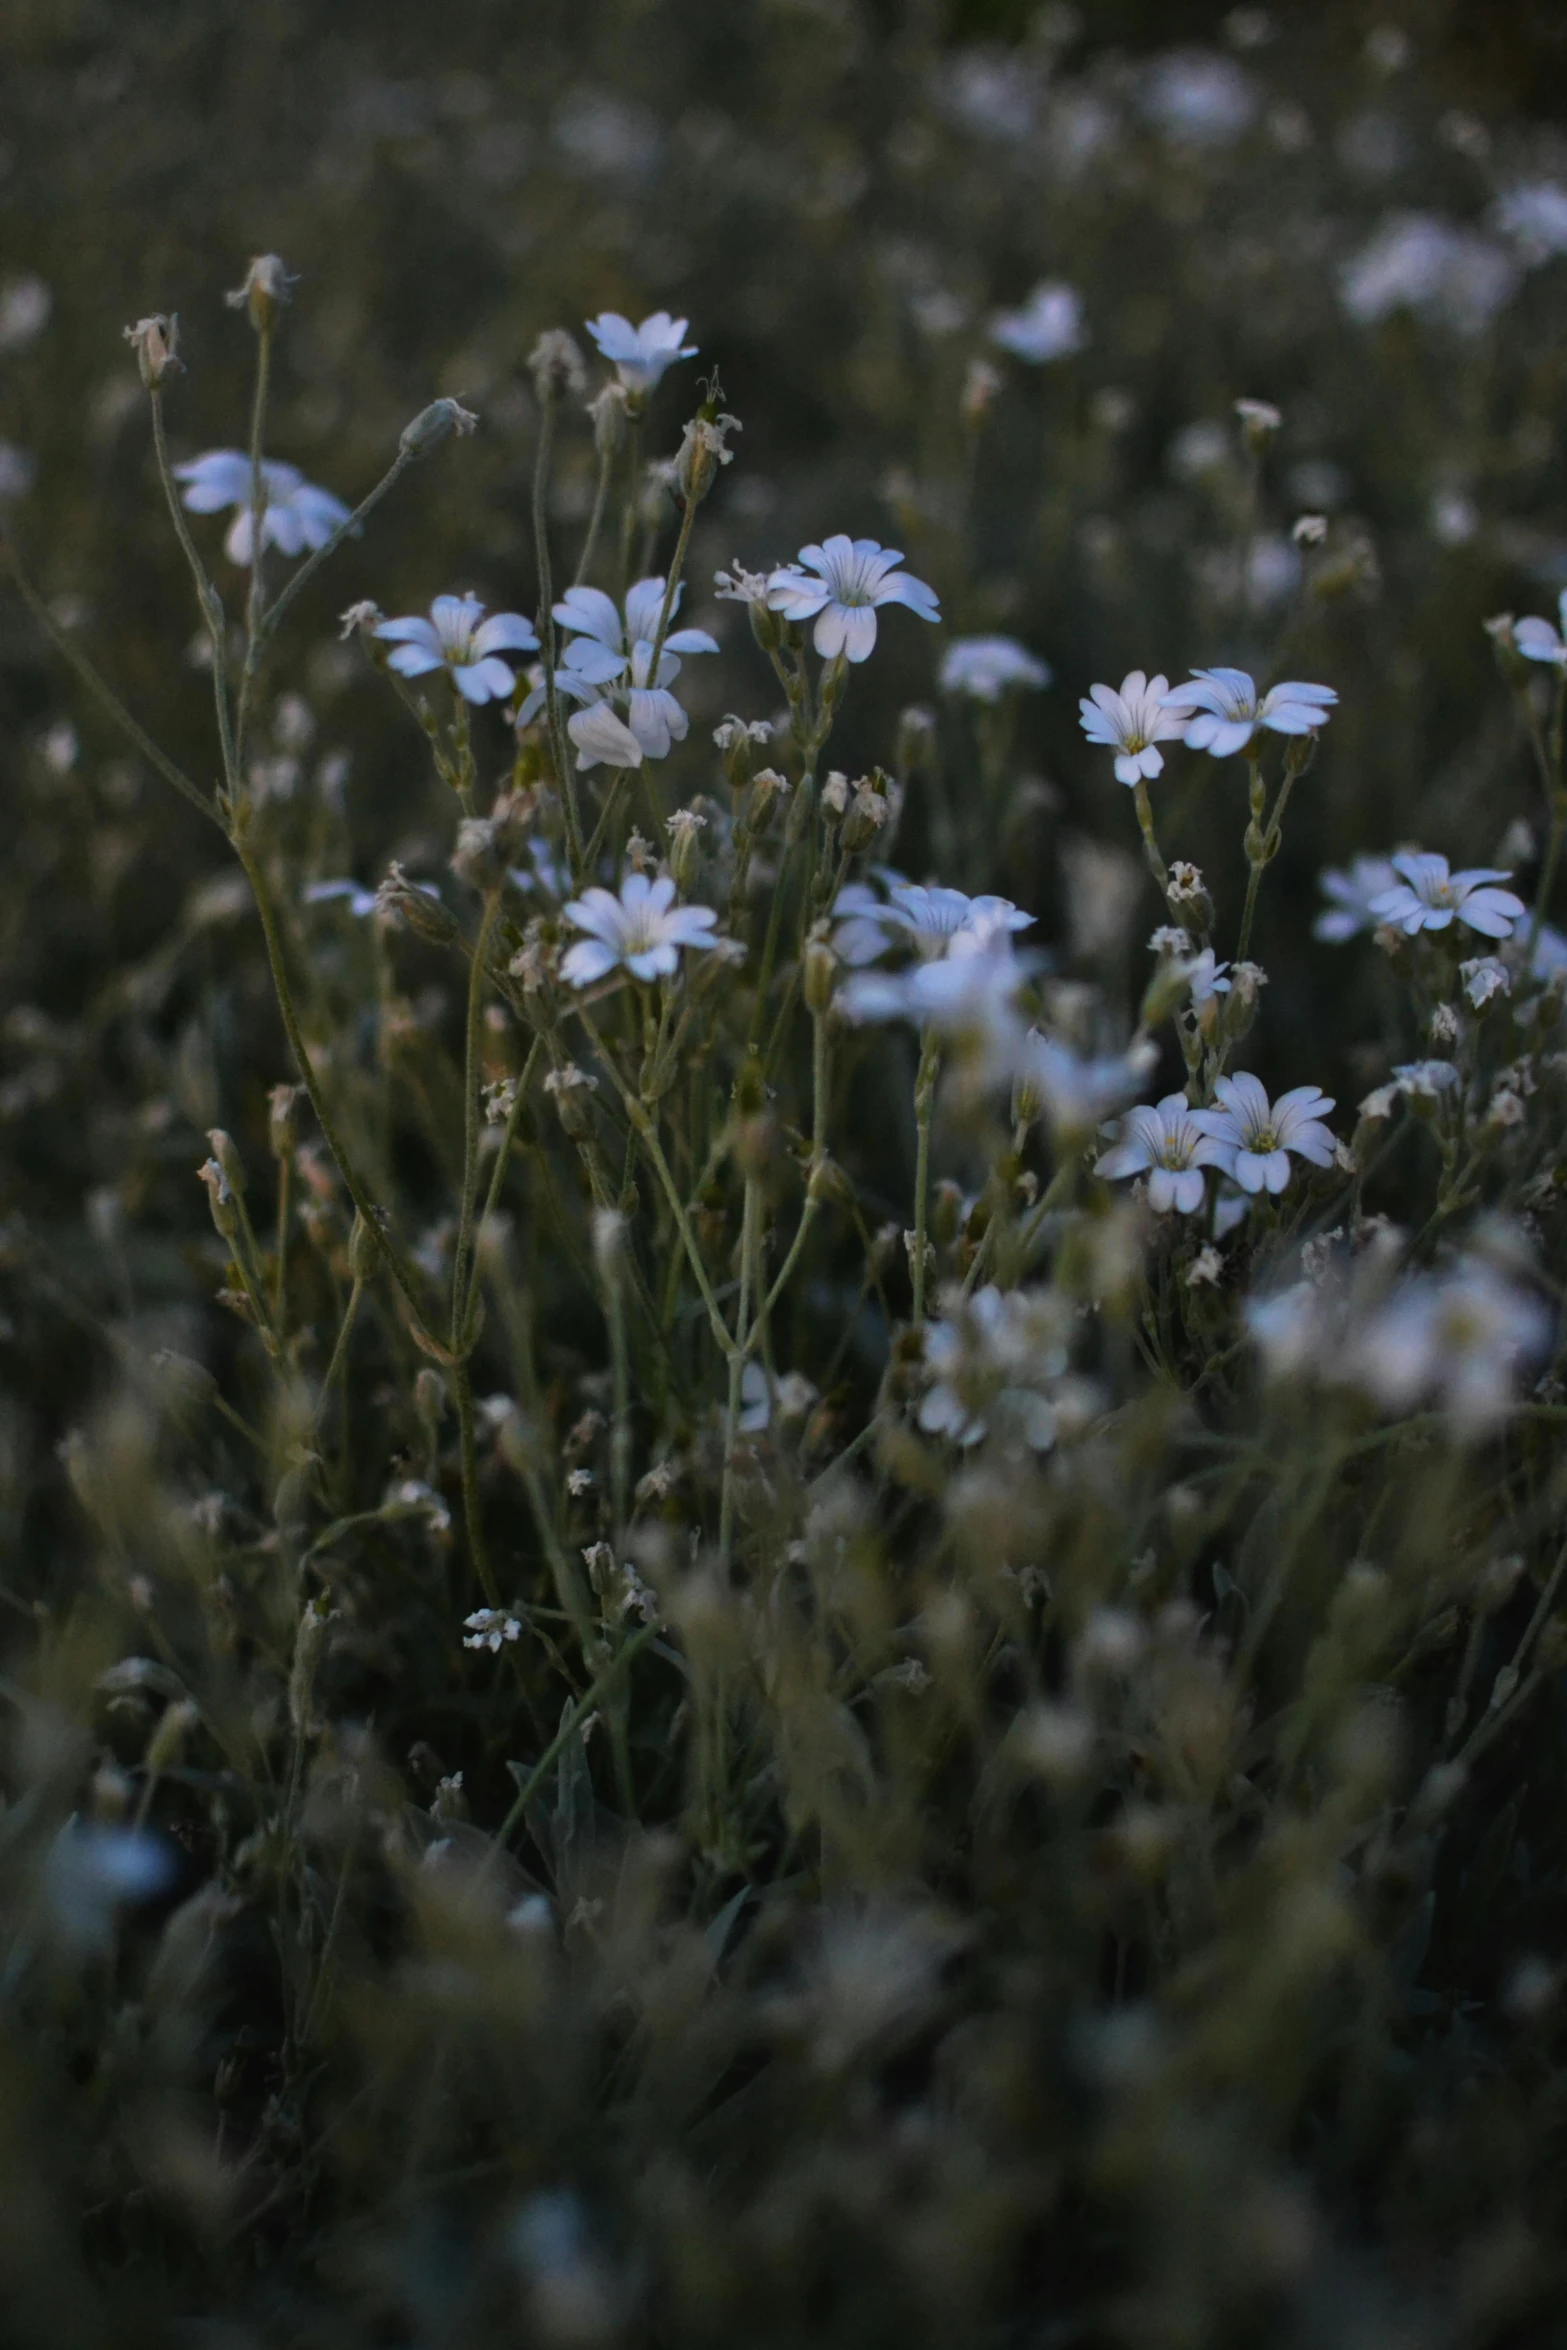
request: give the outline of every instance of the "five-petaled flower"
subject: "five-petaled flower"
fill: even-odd
[[[1294,1088],[1271,1105],[1263,1085],[1253,1074],[1242,1072],[1217,1080],[1218,1107],[1192,1111],[1192,1122],[1220,1148],[1215,1162],[1245,1193],[1282,1193],[1291,1178],[1290,1154],[1322,1168],[1333,1163],[1335,1138],[1323,1120],[1335,1103],[1312,1084]]]
[[[1095,1173],[1114,1181],[1147,1173],[1149,1205],[1158,1213],[1194,1214],[1202,1205],[1205,1194],[1204,1168],[1225,1165],[1224,1146],[1205,1131],[1182,1093],[1172,1093],[1152,1106],[1140,1105],[1128,1111],[1121,1122],[1118,1141],[1096,1161]]]
[[[1030,364],[1041,365],[1073,355],[1083,348],[1088,338],[1083,322],[1081,294],[1071,284],[1047,280],[1036,286],[1020,308],[995,313],[990,322],[990,338],[997,346]]]
[[[875,541],[834,534],[824,544],[802,547],[797,563],[775,569],[769,581],[768,605],[794,623],[815,619],[813,639],[817,652],[828,659],[843,655],[851,664],[865,661],[874,649],[877,632],[876,608],[889,603],[900,603],[928,622],[939,623],[940,613],[936,593],[924,582],[894,568],[903,559],[899,550],[883,548]]]
[[[513,669],[499,657],[501,652],[537,650],[538,638],[530,621],[515,613],[497,613],[486,620],[484,604],[472,593],[463,596],[443,595],[434,598],[428,618],[413,616],[381,621],[374,629],[375,636],[396,645],[387,666],[399,675],[410,679],[444,668],[461,696],[473,705],[510,697],[517,685]]]
[[[1563,590],[1559,602],[1560,631],[1546,620],[1531,615],[1515,623],[1512,639],[1518,652],[1532,661],[1553,665],[1567,673],[1567,590]]]
[[[306,481],[299,469],[281,460],[262,460],[262,550],[271,545],[287,558],[322,547],[349,518],[349,509],[331,493]],[[225,554],[237,565],[248,566],[252,560],[254,487],[251,458],[237,450],[219,449],[176,465],[172,471],[183,485],[182,502],[189,511],[206,515],[231,508],[235,515],[224,541]]]
[[[1334,688],[1296,681],[1279,683],[1260,696],[1254,679],[1245,672],[1224,667],[1196,671],[1190,681],[1163,695],[1164,708],[1191,716],[1184,735],[1188,747],[1207,751],[1219,759],[1247,750],[1260,729],[1291,735],[1313,734],[1325,723],[1338,698]]]
[[[672,363],[697,355],[697,347],[682,343],[689,320],[673,318],[667,311],[659,310],[634,327],[624,315],[608,310],[585,324],[601,354],[615,366],[620,382],[634,398],[644,396],[655,388],[664,373]]]
[[[1390,859],[1358,854],[1347,869],[1328,868],[1319,875],[1319,885],[1330,903],[1314,920],[1313,935],[1321,941],[1339,944],[1375,927],[1379,917],[1372,911],[1374,902],[1397,885],[1398,876]]]
[[[1124,677],[1119,692],[1103,684],[1092,685],[1090,697],[1080,700],[1081,726],[1090,741],[1117,751],[1114,768],[1118,780],[1131,787],[1162,772],[1163,757],[1156,744],[1164,740],[1184,740],[1187,720],[1165,706],[1169,680],[1162,673],[1150,679],[1137,669]]]
[[[714,948],[719,942],[713,931],[718,916],[708,907],[675,905],[676,883],[668,875],[652,878],[634,871],[627,876],[618,895],[596,885],[564,908],[565,918],[588,935],[569,949],[561,964],[564,977],[577,988],[591,985],[619,966],[644,982],[676,972],[681,948]]]
[[[972,898],[953,888],[918,885],[890,878],[885,902],[867,884],[851,883],[840,892],[832,910],[840,923],[833,936],[834,951],[850,966],[873,962],[901,937],[912,943],[922,959],[980,951],[997,932],[1016,932],[1032,926],[1034,919],[1001,896],[987,893]]]
[[[1423,930],[1445,931],[1456,919],[1483,936],[1508,938],[1527,908],[1513,892],[1493,886],[1512,877],[1505,869],[1475,868],[1450,873],[1447,859],[1437,852],[1398,851],[1390,861],[1399,880],[1371,901],[1370,911],[1380,920],[1412,937]]]
[[[966,695],[982,703],[995,704],[1010,690],[1041,689],[1051,684],[1051,667],[1016,640],[1003,634],[956,638],[949,645],[940,664],[939,683],[944,692]]]
[[[610,757],[617,764],[640,764],[642,757],[661,758],[689,731],[687,715],[669,688],[681,667],[681,655],[717,652],[716,639],[701,629],[677,629],[665,636],[654,675],[654,650],[667,586],[662,576],[637,581],[626,593],[624,617],[607,593],[592,587],[571,587],[553,608],[554,620],[571,636],[555,679],[558,690],[589,707],[567,723],[582,766]],[[619,730],[610,746],[611,730],[595,717],[595,706],[608,699],[624,707],[615,712]],[[520,716],[526,722],[545,697],[541,686],[529,695]],[[627,758],[622,737],[628,732],[638,747],[635,758]],[[678,585],[671,603],[672,618],[684,589]]]

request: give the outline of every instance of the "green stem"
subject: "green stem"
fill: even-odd
[[[655,1638],[660,1628],[657,1624],[646,1624],[616,1651],[563,1720],[556,1734],[523,1783],[503,1821],[484,1866],[490,1868],[523,1821],[528,1808],[561,1753],[622,1672]]]
[[[251,551],[246,650],[240,683],[234,727],[233,756],[237,779],[243,768],[246,733],[261,645],[260,628],[264,604],[264,559],[263,526],[268,500],[263,465],[263,447],[270,378],[272,328],[264,325],[257,328],[257,370],[252,412],[249,452],[251,475]]]
[[[315,1424],[319,1426],[324,1417],[335,1383],[346,1365],[347,1353],[363,1290],[363,1277],[356,1277],[353,1281],[343,1319],[319,1395],[314,1416]]]
[[[583,873],[582,838],[574,770],[556,678],[557,643],[547,518],[547,501],[559,391],[547,380],[541,393],[542,412],[532,491],[532,515],[539,586],[547,723],[560,786],[566,827],[568,856],[574,881],[580,885]]]
[[[483,1530],[481,1500],[479,1493],[476,1430],[471,1381],[466,1357],[459,1357],[452,1366],[452,1381],[459,1422],[460,1458],[465,1520],[472,1562],[488,1604],[495,1609],[502,1605]]]
[[[611,446],[605,448],[600,458],[595,494],[588,530],[572,582],[574,586],[583,584],[592,559],[602,522],[613,465],[614,450]]]
[[[925,1312],[926,1244],[928,1201],[930,1132],[939,1064],[939,1048],[933,1036],[923,1043],[915,1085],[916,1149],[914,1246],[912,1266],[913,1320],[916,1327],[923,1325]]]
[[[729,1358],[726,1404],[724,1466],[722,1479],[719,1546],[721,1571],[726,1575],[730,1566],[733,1534],[733,1460],[742,1396],[743,1371],[747,1349],[753,1266],[756,1253],[760,1197],[760,1185],[755,1175],[746,1175],[741,1244],[740,1284],[736,1324],[736,1345]]]
[[[401,448],[385,474],[346,519],[319,548],[312,552],[282,587],[257,624],[260,644],[269,642],[286,613],[309,582],[347,539],[359,533],[366,519],[414,461],[411,452]]]
[[[469,1300],[469,1266],[472,1253],[478,1181],[479,1141],[482,1128],[479,1098],[482,1004],[489,940],[499,909],[499,894],[492,892],[485,897],[480,925],[470,962],[464,1057],[464,1151],[458,1236],[454,1250],[450,1346],[453,1354],[465,1354]]]
[[[149,392],[156,462],[173,525],[194,581],[199,606],[211,646],[214,702],[226,783],[232,795],[239,790],[239,773],[230,711],[227,667],[226,616],[221,598],[202,561],[191,534],[168,458],[161,390],[154,385]]]

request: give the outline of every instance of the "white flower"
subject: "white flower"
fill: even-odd
[[[1279,683],[1259,698],[1254,680],[1246,673],[1229,667],[1195,671],[1193,679],[1163,696],[1165,709],[1197,713],[1186,728],[1185,740],[1190,748],[1207,750],[1216,758],[1228,757],[1246,749],[1259,729],[1294,735],[1313,733],[1324,724],[1338,697],[1333,688],[1294,681]]]
[[[303,902],[308,905],[341,901],[354,919],[366,918],[377,910],[377,893],[350,879],[315,880],[307,884],[302,893]]]
[[[906,1019],[931,1029],[956,1048],[979,1084],[1010,1070],[1024,1033],[1015,1004],[1029,967],[1013,953],[1008,931],[998,928],[970,940],[971,952],[949,953],[939,960],[920,961],[897,973],[858,971],[842,985],[834,1002],[842,1016],[856,1023]]]
[[[1084,347],[1088,339],[1082,317],[1082,297],[1073,285],[1048,280],[1037,285],[1020,308],[994,313],[989,328],[991,341],[1029,364],[1042,365],[1073,355]]]
[[[1357,854],[1348,869],[1325,869],[1319,877],[1319,886],[1331,905],[1318,915],[1313,925],[1313,935],[1324,942],[1340,943],[1375,927],[1378,918],[1372,910],[1373,901],[1397,885],[1398,877],[1391,862],[1385,858]]]
[[[681,654],[717,652],[717,643],[705,630],[681,629],[666,636],[653,677],[653,655],[665,593],[665,579],[651,576],[636,583],[627,592],[624,617],[609,596],[596,588],[572,587],[553,608],[553,618],[570,637],[556,681],[557,689],[589,707],[568,722],[568,731],[579,748],[579,766],[590,766],[602,758],[617,764],[640,764],[643,757],[661,758],[688,733],[688,716],[669,688],[681,669]],[[545,699],[542,683],[529,692],[518,721],[526,724]],[[594,720],[596,710],[611,701],[620,706],[616,732]],[[634,760],[625,755],[624,736],[627,730],[639,748]],[[671,611],[677,610],[684,588],[677,586]]]
[[[1221,1147],[1216,1163],[1248,1194],[1283,1192],[1291,1177],[1290,1153],[1323,1168],[1333,1162],[1334,1138],[1322,1120],[1335,1103],[1310,1084],[1290,1090],[1273,1105],[1258,1078],[1245,1072],[1217,1080],[1218,1107],[1191,1112],[1194,1124]]]
[[[1028,1125],[1042,1115],[1058,1141],[1068,1144],[1089,1137],[1107,1117],[1125,1108],[1146,1080],[1159,1054],[1150,1040],[1143,1039],[1118,1055],[1084,1056],[1065,1043],[1038,1030],[1028,1032],[1018,1057],[1014,1093],[1014,1114]]]
[[[1563,590],[1559,601],[1560,631],[1548,621],[1531,615],[1514,625],[1513,638],[1517,649],[1525,658],[1567,670],[1567,590]]]
[[[941,615],[935,592],[923,582],[894,568],[903,559],[899,550],[882,548],[876,541],[836,534],[823,544],[802,547],[797,563],[780,567],[770,576],[768,600],[770,608],[799,623],[815,618],[813,639],[817,652],[827,659],[842,655],[853,664],[865,661],[874,649],[877,633],[876,608],[887,603],[901,603],[927,622],[938,623]]]
[[[577,770],[588,770],[600,763],[620,767],[640,767],[643,759],[643,745],[608,702],[599,702],[573,714],[567,721],[567,732],[577,750]]]
[[[1200,1012],[1219,996],[1231,992],[1232,982],[1229,964],[1217,962],[1215,950],[1209,946],[1184,965],[1191,1005]]]
[[[901,935],[909,939],[922,959],[934,959],[945,954],[972,952],[985,945],[997,931],[1016,932],[1032,926],[1034,919],[1003,897],[988,894],[972,897],[951,888],[918,885],[890,878],[885,902],[864,884],[849,884],[839,895],[832,910],[841,923],[833,938],[834,951],[849,965],[862,965],[876,959]]]
[[[1397,1065],[1393,1068],[1394,1090],[1414,1099],[1436,1101],[1459,1084],[1459,1072],[1451,1061],[1439,1058],[1432,1058],[1410,1063]]]
[[[1000,634],[955,639],[949,644],[940,666],[939,683],[944,692],[965,694],[983,703],[997,703],[1009,689],[1041,689],[1051,684],[1051,667],[1014,639]]]
[[[1162,673],[1150,679],[1140,670],[1125,675],[1119,692],[1101,683],[1091,687],[1091,697],[1080,699],[1081,725],[1090,742],[1116,749],[1115,774],[1122,783],[1132,786],[1163,771],[1163,756],[1156,746],[1162,740],[1185,740],[1187,721],[1164,705],[1169,682]]]
[[[486,1607],[475,1611],[464,1619],[465,1631],[463,1647],[473,1650],[487,1649],[497,1654],[504,1643],[516,1643],[524,1627],[518,1617],[509,1611]]]
[[[718,916],[709,908],[675,906],[675,882],[666,875],[652,880],[637,871],[627,876],[618,897],[604,888],[594,886],[564,908],[566,919],[589,936],[570,947],[562,963],[562,975],[576,987],[588,986],[621,965],[643,981],[675,973],[681,947],[709,949],[720,943],[712,933]]]
[[[288,558],[322,547],[349,517],[349,509],[331,493],[307,482],[297,468],[282,461],[264,460],[261,468],[263,489],[262,547],[274,546]],[[235,514],[223,544],[230,561],[248,566],[252,559],[252,465],[248,456],[236,450],[216,450],[174,466],[174,476],[184,485],[182,501],[188,510],[205,515],[232,508]]]
[[[428,618],[416,616],[380,621],[372,633],[398,648],[388,657],[388,668],[409,679],[445,668],[459,694],[472,705],[510,697],[517,685],[513,668],[498,657],[502,651],[536,651],[539,638],[530,622],[517,613],[498,613],[486,619],[483,603],[472,593],[463,596],[443,595],[434,598]]]
[[[601,354],[614,364],[620,381],[629,394],[646,394],[655,388],[670,364],[697,355],[697,347],[682,344],[688,323],[660,309],[634,327],[627,318],[617,312],[605,312],[585,324]]]
[[[1059,1297],[1047,1290],[1003,1292],[988,1284],[966,1299],[955,1294],[945,1317],[930,1324],[925,1335],[925,1361],[934,1381],[920,1403],[919,1427],[968,1449],[992,1433],[1012,1436],[1031,1450],[1047,1450],[1057,1436],[1061,1415],[1045,1390],[1064,1378],[1069,1368],[1070,1318]],[[1081,1398],[1071,1397],[1075,1417],[1081,1417]]]
[[[1490,212],[1493,225],[1516,243],[1526,267],[1534,267],[1567,253],[1567,188],[1552,180],[1518,183],[1498,197]]]
[[[1130,1110],[1121,1122],[1119,1141],[1096,1161],[1095,1172],[1106,1179],[1117,1180],[1148,1173],[1148,1201],[1156,1213],[1196,1213],[1206,1197],[1203,1168],[1226,1165],[1224,1147],[1202,1128],[1183,1094],[1175,1093],[1162,1098],[1156,1106],[1141,1105]]]
[[[1142,107],[1159,129],[1172,141],[1196,147],[1218,147],[1230,144],[1250,125],[1257,104],[1251,79],[1231,59],[1205,48],[1172,49],[1156,56],[1147,69],[1142,95]]]
[[[1553,1319],[1538,1297],[1508,1281],[1480,1258],[1464,1258],[1445,1274],[1411,1276],[1355,1334],[1344,1358],[1344,1371],[1386,1408],[1405,1412],[1427,1397],[1443,1408],[1462,1433],[1479,1435],[1505,1417],[1520,1367],[1544,1355],[1550,1341]]]
[[[1439,931],[1448,928],[1456,918],[1472,930],[1489,937],[1508,938],[1527,908],[1513,893],[1489,885],[1512,878],[1504,869],[1473,868],[1450,873],[1447,859],[1439,853],[1400,851],[1390,860],[1401,880],[1372,900],[1370,910],[1376,917],[1412,937],[1423,930]]]
[[[764,1365],[753,1360],[747,1362],[742,1370],[741,1393],[743,1407],[736,1426],[744,1433],[755,1433],[767,1428],[772,1421],[775,1403],[779,1419],[786,1421],[803,1419],[817,1400],[818,1389],[800,1374],[791,1372],[775,1379]]]
[[[1357,323],[1372,325],[1399,308],[1409,308],[1469,336],[1483,332],[1496,311],[1510,299],[1519,282],[1519,265],[1507,248],[1486,236],[1427,213],[1405,212],[1388,217],[1360,253],[1340,270],[1339,289],[1344,308]]]
[[[742,603],[759,610],[768,610],[772,573],[751,573],[734,560],[729,571],[720,570],[714,574],[714,592],[717,599]]]
[[[1511,977],[1505,966],[1494,955],[1464,961],[1460,966],[1460,974],[1471,1003],[1476,1010],[1481,1010],[1496,996],[1511,991]]]

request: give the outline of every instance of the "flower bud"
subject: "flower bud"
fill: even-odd
[[[229,308],[247,308],[253,328],[258,334],[267,335],[273,330],[280,310],[290,298],[292,287],[297,280],[275,253],[253,257],[243,285],[224,296]]]
[[[726,434],[742,429],[738,419],[727,413],[710,416],[700,413],[688,422],[676,461],[676,481],[680,494],[691,505],[700,503],[708,493],[721,467],[732,462],[734,454],[726,445]]]
[[[766,767],[757,772],[753,779],[747,813],[750,830],[754,838],[760,838],[766,831],[777,808],[788,795],[790,788],[788,780],[774,768]]]
[[[223,1129],[211,1129],[207,1136],[212,1152],[231,1191],[242,1197],[246,1189],[242,1162],[232,1138]]]
[[[962,390],[960,406],[963,423],[972,431],[977,431],[984,422],[1004,380],[994,365],[982,358],[975,358],[969,363]]]
[[[477,429],[479,417],[452,398],[440,398],[427,406],[406,426],[400,438],[400,449],[409,459],[418,460],[429,456],[451,436],[467,437]]]
[[[178,314],[153,314],[124,329],[124,337],[134,349],[142,382],[149,389],[159,389],[166,374],[183,371],[183,364],[178,357]]]
[[[562,1128],[570,1139],[580,1144],[593,1134],[592,1095],[597,1089],[598,1081],[575,1065],[569,1063],[547,1074],[543,1088],[554,1100]]]
[[[693,808],[676,810],[667,821],[670,840],[670,871],[681,893],[688,896],[700,865],[701,852],[698,836],[706,824],[707,818]]]
[[[900,713],[896,738],[895,757],[896,771],[905,782],[918,773],[928,771],[934,760],[937,742],[937,723],[935,713],[925,705],[910,705]]]
[[[298,1626],[289,1682],[289,1711],[291,1725],[297,1738],[308,1735],[312,1726],[312,1700],[314,1685],[329,1625],[334,1620],[333,1613],[318,1599],[312,1599],[305,1606]]]
[[[807,1008],[813,1017],[819,1017],[829,1009],[834,990],[838,960],[824,936],[812,935],[805,949],[803,990]]]
[[[626,436],[628,405],[625,387],[613,377],[605,383],[595,397],[586,403],[586,412],[593,421],[595,452],[602,459],[613,456],[622,445]]]
[[[198,1177],[207,1187],[213,1223],[220,1237],[226,1242],[233,1241],[240,1229],[240,1215],[231,1188],[217,1159],[212,1156],[197,1171]]]
[[[527,364],[541,402],[548,404],[567,392],[580,396],[585,392],[588,380],[586,367],[581,350],[571,335],[564,330],[552,329],[541,334],[530,353]]]
[[[1221,1017],[1225,1038],[1232,1043],[1238,1042],[1248,1034],[1256,1016],[1261,989],[1267,982],[1267,973],[1250,961],[1235,964],[1230,972],[1231,986]]]
[[[869,846],[888,822],[891,810],[886,791],[886,779],[878,770],[875,775],[857,784],[842,828],[842,846],[848,853],[855,853]]]
[[[1255,399],[1243,398],[1233,402],[1234,412],[1240,424],[1247,447],[1254,456],[1262,456],[1281,427],[1283,420],[1280,410],[1272,404]]]
[[[368,1280],[378,1268],[382,1252],[377,1233],[385,1233],[389,1218],[385,1209],[375,1209],[374,1214],[375,1229],[356,1211],[350,1235],[348,1253],[351,1278],[357,1283]]]
[[[271,1089],[269,1097],[269,1143],[273,1157],[280,1162],[291,1158],[296,1145],[298,1108],[304,1089],[293,1084],[279,1084]]]
[[[504,868],[496,847],[493,824],[487,819],[467,818],[459,824],[455,849],[450,861],[451,870],[462,881],[483,896],[491,896],[501,888],[504,878]]]
[[[393,862],[376,893],[377,913],[397,917],[418,936],[435,945],[449,945],[458,935],[457,923],[432,886],[411,883],[399,863]]]
[[[720,753],[726,779],[734,792],[739,793],[751,778],[753,747],[771,740],[772,728],[765,722],[748,722],[731,713],[714,731],[713,739]]]
[[[433,1366],[425,1365],[416,1375],[413,1392],[415,1413],[433,1444],[437,1439],[448,1405],[448,1390],[442,1374]]]

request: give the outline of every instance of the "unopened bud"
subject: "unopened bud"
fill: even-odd
[[[688,422],[676,461],[676,478],[681,495],[692,505],[700,503],[708,493],[721,467],[732,462],[735,453],[726,446],[726,434],[742,429],[738,419],[726,412],[712,417],[700,414]]]
[[[701,855],[699,837],[706,824],[706,817],[696,810],[687,808],[675,811],[667,821],[670,840],[670,870],[679,890],[688,895],[699,868]]]
[[[351,1278],[357,1283],[367,1281],[378,1268],[382,1253],[382,1245],[379,1235],[385,1232],[389,1220],[386,1210],[377,1208],[373,1211],[374,1223],[370,1223],[360,1214],[356,1212],[350,1235],[348,1254]]]
[[[242,1161],[233,1140],[224,1129],[210,1129],[207,1137],[214,1158],[217,1162],[231,1190],[242,1197],[246,1189]]]
[[[971,430],[977,430],[984,422],[1004,380],[999,371],[988,361],[982,358],[975,358],[970,363],[965,377],[960,404],[963,422]]]
[[[758,771],[753,778],[747,812],[752,837],[760,838],[766,831],[777,808],[788,794],[790,787],[786,778],[774,768],[767,767]]]
[[[933,760],[937,742],[937,723],[935,713],[925,705],[910,705],[900,713],[896,738],[895,761],[897,772],[905,781],[928,768]]]
[[[269,335],[275,325],[278,313],[290,298],[296,278],[276,254],[264,254],[252,259],[244,284],[224,297],[229,307],[247,309],[253,326],[258,334]]]
[[[575,1065],[568,1063],[548,1074],[544,1081],[544,1091],[553,1098],[562,1128],[571,1140],[581,1143],[588,1139],[594,1131],[592,1096],[597,1090],[598,1081]]]
[[[842,847],[851,854],[867,848],[886,825],[891,811],[885,788],[886,779],[878,773],[875,777],[864,780],[855,787],[853,799],[848,809],[842,831]]]
[[[808,1011],[818,1018],[829,1009],[835,986],[837,959],[825,938],[813,935],[806,947],[804,961],[804,996]]]
[[[269,1143],[273,1157],[281,1162],[291,1157],[297,1141],[298,1108],[304,1088],[290,1084],[279,1084],[271,1089],[269,1097]]]
[[[124,329],[124,336],[134,349],[142,382],[148,389],[158,389],[167,373],[183,371],[183,364],[177,356],[178,338],[178,314],[156,314],[142,319]]]
[[[332,1614],[322,1601],[313,1599],[305,1607],[298,1626],[289,1682],[289,1721],[297,1738],[307,1735],[311,1727],[313,1689]]]
[[[1260,400],[1244,398],[1234,401],[1234,412],[1240,424],[1248,449],[1255,455],[1261,455],[1272,442],[1284,421],[1280,410],[1271,404]]]
[[[486,819],[468,818],[459,823],[455,851],[450,860],[451,869],[458,878],[481,895],[489,896],[500,890],[504,880],[504,867],[496,848],[493,825]]]
[[[416,1375],[413,1392],[416,1415],[434,1443],[448,1407],[448,1390],[442,1374],[433,1366],[425,1365]]]
[[[751,778],[754,747],[771,740],[772,728],[765,722],[749,722],[730,714],[714,731],[713,739],[720,752],[725,776],[733,791],[740,792]]]
[[[541,334],[530,353],[527,363],[541,402],[550,403],[568,391],[579,396],[586,390],[588,378],[582,352],[572,336],[564,330],[552,329]]]
[[[406,426],[400,438],[400,449],[405,456],[415,460],[426,458],[453,435],[466,438],[478,428],[478,415],[464,407],[454,398],[440,398],[427,406]]]
[[[626,435],[628,405],[625,387],[613,377],[605,383],[595,397],[586,403],[586,411],[593,423],[595,451],[601,459],[613,456],[622,445]]]
[[[226,1242],[231,1241],[240,1231],[240,1218],[237,1203],[223,1170],[216,1157],[210,1157],[197,1171],[198,1177],[207,1187],[213,1223],[220,1237]]]
[[[376,893],[377,913],[397,917],[418,936],[435,945],[449,945],[458,935],[457,923],[432,886],[412,883],[399,863],[393,862]]]

